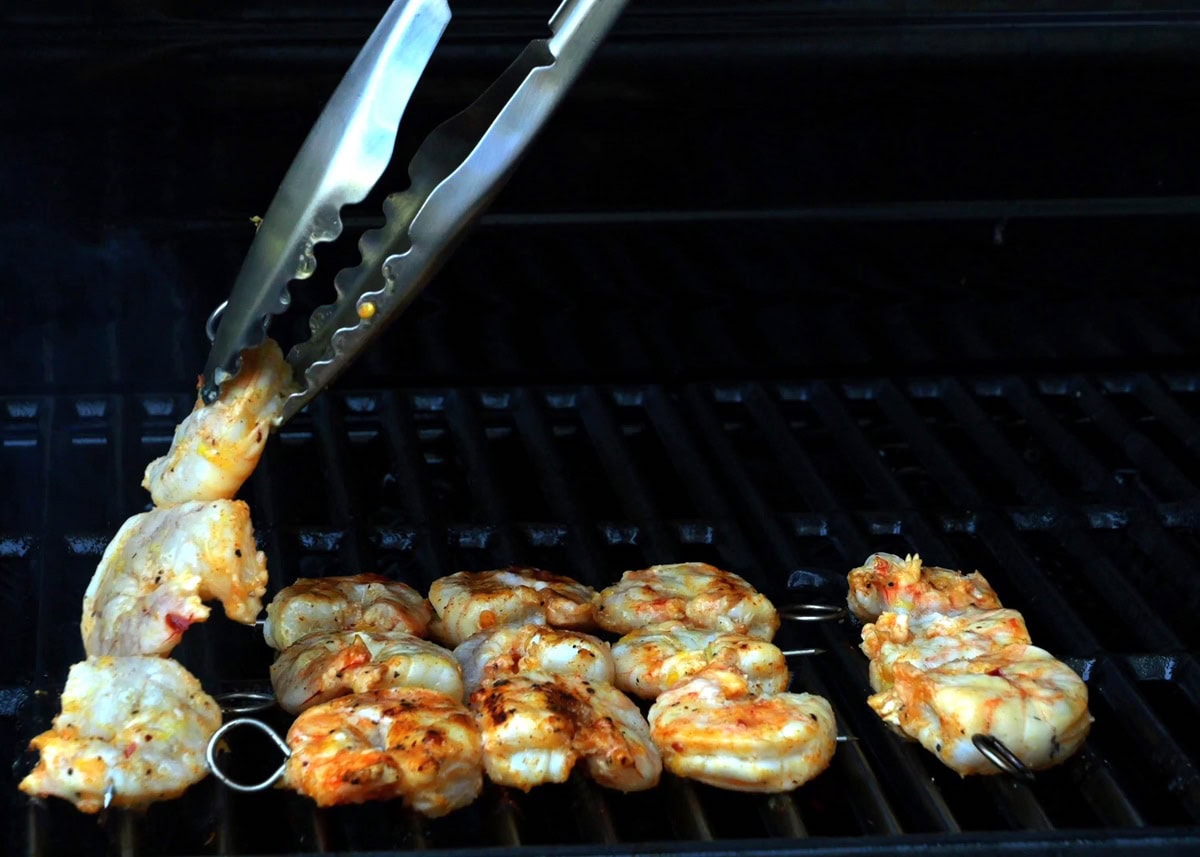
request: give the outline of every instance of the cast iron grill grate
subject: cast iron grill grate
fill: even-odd
[[[376,569],[423,587],[450,570],[523,562],[566,571],[596,586],[648,563],[700,558],[743,573],[777,602],[843,598],[845,571],[873,550],[918,551],[931,563],[985,570],[1006,603],[1023,610],[1035,640],[1068,660],[1088,678],[1097,721],[1084,753],[1028,786],[997,778],[961,780],[922,751],[891,736],[865,705],[866,671],[853,624],[783,629],[784,643],[823,645],[829,653],[796,663],[794,686],[827,695],[852,743],[842,744],[829,772],[791,795],[771,798],[726,793],[669,778],[654,792],[622,797],[581,779],[521,796],[489,787],[476,805],[448,819],[424,822],[387,805],[322,811],[289,794],[230,795],[208,779],[178,801],[138,814],[113,813],[100,825],[56,801],[31,806],[12,787],[4,792],[10,853],[182,854],[512,848],[619,852],[634,843],[663,850],[848,848],[867,851],[929,841],[950,847],[996,836],[1032,851],[1040,843],[1089,845],[1128,833],[1140,844],[1195,844],[1200,801],[1195,724],[1200,698],[1197,646],[1196,448],[1200,374],[1120,373],[649,384],[463,387],[329,392],[276,437],[245,492],[271,572],[269,596],[296,577]],[[8,486],[0,505],[0,645],[0,736],[15,752],[53,716],[67,667],[82,656],[77,624],[82,593],[106,541],[124,518],[145,506],[140,468],[163,449],[191,397],[128,394],[7,397],[0,402],[0,453]],[[271,656],[258,632],[216,618],[190,632],[176,654],[214,692],[264,685]],[[270,762],[241,746],[248,768]]]

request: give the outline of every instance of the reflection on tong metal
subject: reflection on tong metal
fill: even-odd
[[[439,127],[420,146],[410,164],[411,187],[386,199],[384,227],[367,232],[360,241],[361,263],[335,275],[336,301],[314,311],[310,320],[311,338],[293,347],[287,356],[301,388],[286,401],[279,424],[287,421],[345,369],[378,334],[407,307],[432,278],[509,179],[524,154],[624,9],[628,0],[564,0],[549,22],[551,37],[530,42],[508,69],[468,108]],[[420,76],[452,17],[446,0],[394,0],[331,98],[296,157],[260,225],[228,300],[208,319],[213,346],[202,377],[201,395],[207,404],[216,400],[222,383],[239,372],[241,351],[262,342],[272,317],[290,305],[289,282],[311,276],[315,268],[314,245],[336,239],[342,231],[340,208],[365,198],[390,162],[399,123]]]

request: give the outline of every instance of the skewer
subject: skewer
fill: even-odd
[[[982,733],[978,733],[972,736],[972,742],[978,751],[993,764],[1002,771],[1030,783],[1034,782],[1034,774],[1008,746],[993,736]]]
[[[782,650],[782,654],[786,657],[793,657],[808,656],[824,654],[826,650],[822,648],[806,648],[802,649],[796,649]]]
[[[838,621],[845,618],[847,614],[847,607],[833,604],[809,603],[793,603],[779,608],[778,612],[781,618],[791,621],[804,622]]]
[[[231,714],[246,714],[255,713],[267,710],[276,704],[276,700],[273,694],[255,691],[232,691],[215,697],[223,712]]]

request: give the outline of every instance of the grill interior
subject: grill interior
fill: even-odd
[[[767,798],[730,794],[671,779],[651,794],[621,796],[580,781],[523,796],[489,787],[477,805],[448,819],[425,823],[383,806],[320,812],[290,795],[232,796],[208,780],[177,801],[139,815],[115,813],[101,826],[58,804],[31,808],[6,794],[13,836],[39,853],[276,853],[518,845],[541,847],[639,842],[704,843],[778,836],[789,849],[829,837],[879,849],[892,835],[1005,832],[1023,839],[1058,832],[1153,831],[1156,837],[1194,836],[1200,790],[1192,763],[1197,685],[1194,484],[1180,467],[1200,406],[1197,374],[1124,373],[709,383],[492,386],[331,392],[277,437],[245,492],[271,569],[271,594],[295,578],[376,568],[423,588],[450,568],[488,568],[516,560],[569,571],[593,585],[650,562],[699,558],[743,573],[778,603],[840,599],[845,571],[873,550],[919,551],[930,560],[986,570],[1004,599],[1024,612],[1035,640],[1068,660],[1088,679],[1097,721],[1084,753],[1029,787],[1000,779],[959,780],[925,753],[890,736],[863,702],[869,690],[853,624],[783,629],[783,645],[822,645],[828,653],[796,662],[794,686],[828,696],[847,736],[828,772],[790,796]],[[13,746],[52,716],[67,665],[78,658],[78,598],[116,521],[137,494],[134,470],[168,444],[170,430],[190,405],[184,395],[7,397],[3,425],[5,464],[41,501],[40,508],[8,499],[4,517],[6,740]],[[270,656],[258,633],[217,618],[189,633],[176,654],[214,692],[263,687]],[[246,777],[272,761],[245,740]],[[76,481],[115,488],[87,498],[71,487]]]
[[[963,854],[991,845],[1022,853],[1181,851],[1199,846],[1198,707],[1200,372],[1194,346],[1200,170],[1180,126],[1199,80],[1193,11],[1164,2],[1053,10],[1049,5],[849,4],[643,0],[631,9],[505,193],[427,293],[345,378],[276,436],[244,493],[271,573],[268,598],[297,577],[375,570],[426,588],[449,571],[534,563],[602,586],[627,569],[676,560],[706,560],[744,575],[776,602],[843,602],[846,572],[873,551],[918,552],[931,564],[983,571],[1035,638],[1087,678],[1096,721],[1084,752],[1027,786],[1001,778],[961,779],[886,731],[866,705],[867,674],[854,623],[783,626],[783,647],[824,646],[827,654],[795,661],[793,686],[829,697],[845,736],[829,771],[790,795],[768,798],[723,792],[669,778],[653,792],[623,797],[581,780],[520,795],[489,787],[473,807],[432,823],[383,805],[322,811],[289,794],[234,795],[208,779],[177,801],[96,821],[57,801],[31,805],[14,787],[33,760],[23,747],[55,714],[68,667],[83,656],[78,630],[81,596],[109,537],[149,500],[138,481],[190,407],[204,353],[203,320],[224,296],[251,237],[248,217],[261,213],[322,103],[382,11],[383,2],[208,5],[201,12],[167,0],[123,1],[8,10],[0,65],[29,83],[0,92],[4,173],[16,204],[0,212],[5,333],[0,352],[0,746],[11,748],[14,780],[0,795],[8,853],[130,855],[348,853],[882,853],[926,847]],[[406,118],[401,150],[475,95],[537,29],[548,7],[455,3],[456,20]],[[213,693],[265,687],[270,654],[258,631],[228,623],[218,609],[174,653]],[[319,250],[317,277],[296,298],[315,306],[349,252]],[[247,779],[276,761],[249,736],[230,736]],[[376,223],[376,196],[346,214],[349,234]],[[277,328],[287,339],[305,322],[299,312]],[[402,188],[404,157],[380,188]]]

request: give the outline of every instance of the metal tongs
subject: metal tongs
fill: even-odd
[[[386,199],[384,227],[365,232],[359,243],[361,263],[336,273],[337,300],[314,311],[310,320],[311,338],[294,346],[287,355],[299,389],[286,400],[277,426],[286,422],[343,372],[384,328],[409,306],[454,251],[461,239],[503,188],[527,150],[626,6],[627,0],[563,0],[549,23],[551,37],[531,41],[502,75],[469,107],[440,126],[418,148],[409,166],[411,187]],[[452,18],[447,0],[394,0],[333,94],[298,153],[261,222],[227,301],[211,314],[206,328],[213,345],[201,379],[201,396],[208,405],[217,400],[221,385],[240,371],[242,350],[262,344],[273,317],[291,305],[290,282],[310,277],[315,269],[314,246],[334,240],[342,233],[341,207],[364,200],[391,161],[400,120],[422,73]]]

